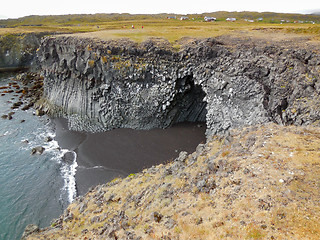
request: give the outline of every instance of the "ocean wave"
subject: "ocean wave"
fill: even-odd
[[[76,183],[75,176],[78,165],[76,159],[77,159],[77,155],[74,151],[70,151],[66,149],[62,149],[60,152],[59,161],[60,159],[61,166],[60,170],[64,181],[64,185],[61,191],[67,195],[68,202],[70,203],[76,198],[77,194]],[[68,161],[64,161],[64,155],[65,157],[67,153],[68,155]],[[72,155],[72,159],[70,161],[70,155]]]
[[[55,140],[56,134],[48,124],[47,126],[40,128],[31,135],[29,139],[24,138],[20,139],[20,144],[25,142],[29,143],[20,145],[20,149],[29,150],[31,151],[31,149],[38,146],[42,146],[45,150],[42,154],[48,154],[52,161],[56,161],[60,166],[60,173],[62,178],[64,182],[63,186],[61,190],[60,199],[63,203],[67,198],[68,204],[74,200],[77,195],[76,184],[75,176],[78,165],[76,160],[77,156],[75,152],[67,149],[61,149],[59,145],[58,141]]]

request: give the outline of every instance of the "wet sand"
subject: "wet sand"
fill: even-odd
[[[205,123],[181,123],[167,129],[139,130],[125,129],[117,129],[101,133],[83,133],[68,130],[66,119],[54,119],[53,121],[56,127],[56,139],[59,143],[60,147],[75,151],[77,154],[77,162],[78,164],[76,176],[77,189],[79,195],[85,194],[91,186],[108,182],[116,177],[124,177],[132,173],[136,173],[148,167],[169,161],[177,157],[181,151],[193,152],[198,144],[205,141]]]

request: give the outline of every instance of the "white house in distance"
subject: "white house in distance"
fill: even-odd
[[[212,17],[209,17],[205,16],[204,19],[207,23],[208,22],[216,21],[216,18]]]
[[[183,16],[179,18],[181,19],[179,20],[189,20],[189,17]]]
[[[236,18],[227,18],[226,21],[232,22],[236,21]]]

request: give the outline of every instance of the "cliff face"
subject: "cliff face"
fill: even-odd
[[[222,133],[233,127],[256,124],[270,121],[283,124],[318,124],[320,116],[319,96],[320,86],[319,76],[320,72],[320,55],[310,50],[298,49],[287,49],[283,47],[262,45],[254,42],[241,42],[232,47],[214,39],[190,40],[183,44],[180,51],[174,51],[169,43],[163,40],[155,39],[138,44],[125,39],[105,42],[71,37],[51,37],[44,39],[38,52],[38,57],[44,74],[44,98],[40,106],[53,115],[64,115],[68,117],[70,127],[75,130],[98,131],[120,127],[143,129],[169,126],[174,123],[182,121],[207,121],[207,135]]]
[[[28,34],[15,34],[17,35],[12,34],[0,36],[0,67],[3,71],[13,69],[35,67],[37,66],[36,59],[36,49],[40,46],[40,42],[41,37],[45,35],[45,33],[40,33],[38,34],[32,33]]]

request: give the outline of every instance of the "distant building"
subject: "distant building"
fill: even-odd
[[[248,19],[243,19],[247,22],[252,22],[250,23],[254,22],[254,20]]]
[[[290,23],[290,21],[288,20],[282,20],[284,19],[280,20],[281,24],[284,23]]]
[[[236,21],[236,18],[227,18],[226,21],[228,21],[232,22]]]
[[[183,16],[179,18],[181,19],[179,20],[189,20],[189,17]]]
[[[216,18],[212,17],[209,17],[205,16],[204,19],[207,23],[208,22],[216,21]]]
[[[263,21],[263,18],[259,18],[256,20],[260,21]]]
[[[176,16],[168,16],[167,19],[176,19]]]

